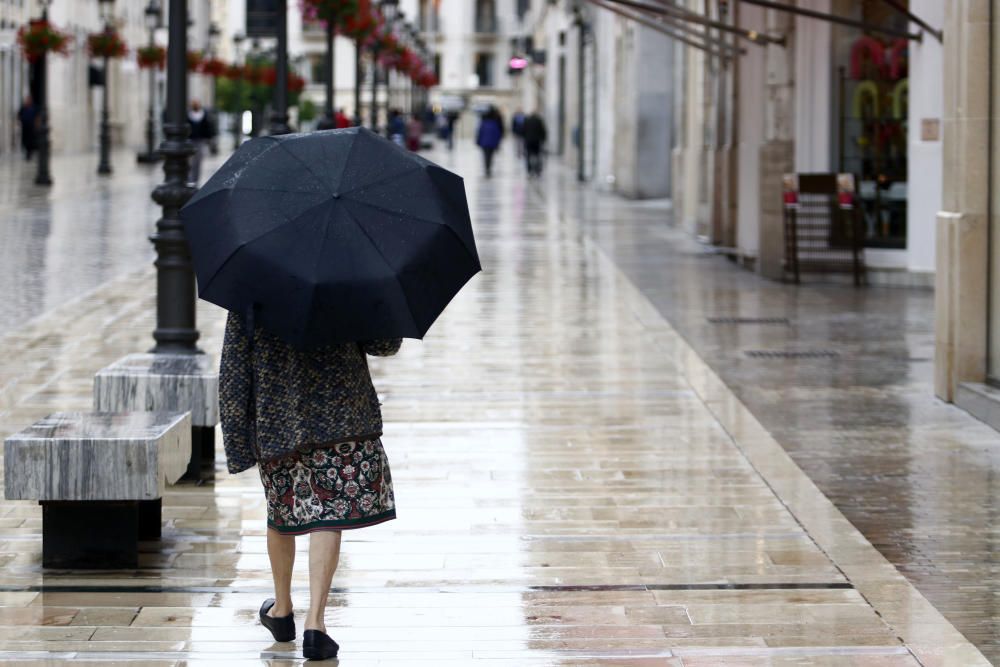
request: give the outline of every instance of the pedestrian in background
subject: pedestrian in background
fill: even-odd
[[[351,127],[351,121],[349,117],[345,113],[343,108],[339,108],[336,113],[334,119],[336,129],[343,129]]]
[[[496,151],[499,147],[504,135],[504,130],[502,118],[497,108],[491,105],[482,116],[477,134],[477,144],[483,152],[485,172],[487,178],[491,177],[493,159]]]
[[[38,110],[33,101],[32,96],[26,96],[22,104],[17,113],[17,117],[20,124],[21,138],[21,146],[24,151],[26,160],[30,160],[37,147],[37,136]]]
[[[450,151],[454,149],[454,140],[455,130],[459,115],[457,111],[453,110],[449,110],[445,115],[445,134],[447,141],[448,150]]]
[[[542,151],[547,138],[547,129],[544,121],[538,112],[534,110],[525,120],[523,129],[527,171],[529,176],[540,176],[542,172]]]
[[[512,117],[511,126],[512,134],[515,138],[518,159],[523,158],[524,152],[524,127],[525,115],[519,108]]]
[[[389,139],[400,146],[405,146],[405,137],[407,129],[405,120],[402,113],[397,109],[391,110],[387,124],[387,134]]]
[[[409,150],[413,152],[420,151],[423,132],[423,124],[414,114],[410,119],[407,125],[406,141],[406,145]]]
[[[188,117],[190,128],[190,139],[194,146],[194,154],[192,155],[188,182],[198,185],[202,160],[205,148],[215,135],[215,130],[210,115],[203,109],[199,100],[195,99],[191,101]]]

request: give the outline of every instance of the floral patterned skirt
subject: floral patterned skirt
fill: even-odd
[[[268,526],[284,534],[303,534],[318,530],[342,530],[369,526],[395,518],[394,496],[389,466],[381,441],[375,440],[342,443],[292,454],[277,460],[260,463],[259,468],[267,499]]]

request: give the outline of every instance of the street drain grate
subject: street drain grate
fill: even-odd
[[[839,353],[831,350],[808,350],[800,351],[778,350],[746,350],[745,353],[748,357],[758,359],[835,359],[840,357]]]
[[[728,324],[741,325],[747,324],[752,325],[773,325],[790,326],[791,322],[788,318],[774,317],[764,317],[760,318],[744,317],[710,317],[706,319],[710,324],[730,325]]]

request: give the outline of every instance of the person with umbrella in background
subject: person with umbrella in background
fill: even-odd
[[[491,178],[493,158],[502,141],[504,134],[503,122],[499,112],[492,104],[482,116],[477,134],[477,144],[483,152],[485,172],[487,178]]]
[[[395,500],[388,461],[381,442],[382,420],[379,401],[368,369],[367,355],[388,356],[398,352],[403,337],[421,338],[462,286],[481,269],[461,178],[361,127],[317,133],[263,137],[243,144],[181,211],[198,280],[199,296],[229,310],[220,368],[220,410],[228,469],[234,474],[257,465],[267,500],[267,545],[276,594],[260,607],[259,620],[278,642],[296,639],[291,588],[296,536],[309,533],[310,601],[303,640],[303,656],[308,659],[335,658],[340,647],[326,632],[324,615],[331,582],[338,565],[342,532],[395,519]]]

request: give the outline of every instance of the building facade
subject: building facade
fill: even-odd
[[[580,179],[633,198],[666,198],[672,193],[672,148],[675,144],[673,120],[676,88],[673,67],[676,51],[672,42],[659,32],[581,0],[540,1],[520,3],[522,32],[514,55],[523,57],[528,64],[514,80],[520,109],[542,113],[549,131],[548,154],[574,169]]]
[[[112,6],[113,19],[129,48],[129,54],[120,59],[111,60],[107,77],[102,76],[103,63],[90,57],[87,50],[87,35],[102,30],[99,2],[87,0],[68,0],[51,3],[48,10],[50,23],[72,37],[66,54],[48,57],[48,99],[51,133],[51,151],[56,154],[95,150],[98,146],[102,91],[100,83],[103,77],[109,84],[109,112],[113,148],[131,147],[138,149],[144,144],[150,96],[154,97],[155,113],[159,116],[164,96],[165,74],[159,71],[140,70],[135,59],[135,48],[149,43],[150,35],[145,22],[146,0],[116,0]],[[35,0],[0,0],[0,102],[4,110],[0,123],[0,151],[15,149],[19,142],[19,130],[15,121],[16,110],[30,89],[30,67],[21,55],[16,39],[17,30],[42,14],[41,4]],[[228,3],[223,0],[190,3],[189,46],[197,50],[207,49],[208,27],[213,15]],[[191,75],[190,97],[211,101],[211,82],[201,75]],[[152,38],[162,46],[166,46],[166,9],[162,2],[163,26]],[[150,76],[154,76],[154,85],[150,87]]]

